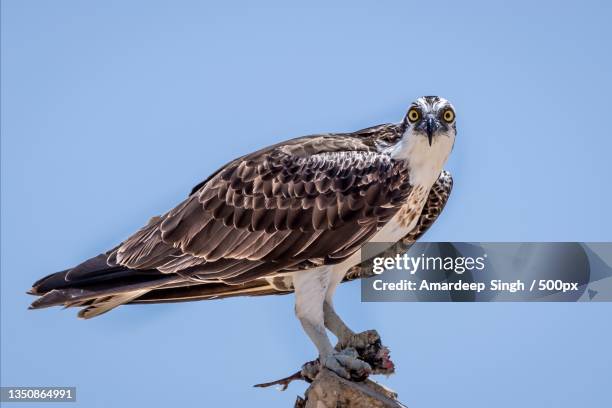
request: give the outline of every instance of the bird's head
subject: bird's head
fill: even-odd
[[[454,108],[448,100],[437,96],[422,96],[412,103],[404,118],[403,124],[405,131],[419,137],[425,138],[430,147],[442,138],[448,138],[451,145],[454,141],[456,130],[455,122],[456,116]]]

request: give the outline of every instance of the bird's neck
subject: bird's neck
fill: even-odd
[[[449,155],[452,149],[453,141],[451,137],[444,135],[435,137],[430,147],[427,137],[407,131],[402,136],[398,143],[392,147],[391,153],[391,157],[396,160],[405,160],[410,168],[410,184],[414,186],[423,186],[428,190],[438,178]]]

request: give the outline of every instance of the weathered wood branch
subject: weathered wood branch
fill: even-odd
[[[393,391],[371,380],[367,379],[361,382],[356,382],[345,379],[326,369],[322,369],[306,391],[304,398],[298,397],[293,408],[342,408],[346,407],[355,408],[407,408],[402,403],[397,400],[397,394]]]

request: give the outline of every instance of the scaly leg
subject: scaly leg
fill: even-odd
[[[324,303],[324,322],[326,327],[337,337],[339,344],[345,346],[349,344],[350,340],[355,334],[343,321],[338,315],[335,311],[333,305],[330,300],[326,299]]]
[[[359,333],[354,333],[344,322],[335,311],[332,298],[335,292],[335,289],[344,277],[344,268],[337,268],[331,276],[331,281],[327,291],[323,308],[325,326],[339,339],[335,350],[346,350],[353,349],[357,351],[360,359],[370,364],[374,374],[390,374],[394,372],[394,366],[389,356],[389,350],[382,343],[379,335],[376,330],[369,330]]]
[[[333,297],[337,287],[344,277],[346,270],[342,265],[337,265],[333,270],[330,276],[330,282],[326,290],[324,305],[323,304],[325,326],[337,337],[339,345],[343,345],[347,346],[350,340],[355,334],[343,321],[334,310],[333,303]]]
[[[338,344],[337,348],[343,349],[349,347],[360,349],[364,348],[377,342],[380,343],[380,338],[375,330],[369,330],[365,332],[357,334],[348,327],[335,311],[333,304],[333,297],[335,293],[335,289],[345,276],[345,267],[339,266],[335,268],[330,276],[330,281],[327,287],[327,291],[323,308],[325,326],[338,338]]]
[[[376,331],[377,330],[369,330],[359,333],[353,332],[342,320],[335,311],[332,303],[326,300],[324,304],[324,317],[325,325],[338,339],[338,344],[335,348],[343,349],[349,347],[357,349],[362,349],[380,342],[380,337]]]
[[[309,270],[295,273],[293,280],[295,291],[296,304],[295,311],[305,331],[317,348],[319,353],[319,360],[323,366],[348,379],[365,377],[372,371],[368,364],[358,359],[354,350],[339,351],[334,349],[326,333],[324,321],[324,304],[332,273],[330,268],[322,267],[313,270]]]

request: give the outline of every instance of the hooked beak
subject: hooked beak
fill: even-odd
[[[432,145],[433,133],[436,127],[435,120],[435,119],[431,116],[427,118],[426,123],[426,131],[428,139],[429,145],[430,146]]]

